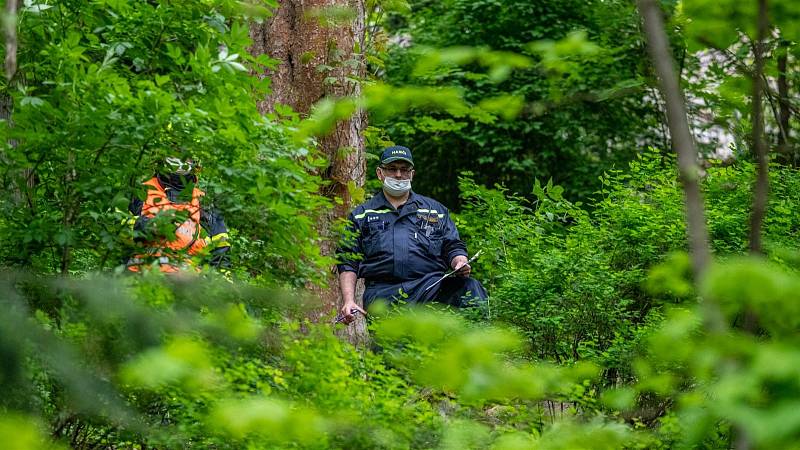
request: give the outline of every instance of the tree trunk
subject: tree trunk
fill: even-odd
[[[757,254],[762,253],[762,225],[767,210],[769,184],[768,175],[768,151],[764,136],[763,104],[764,82],[763,76],[764,66],[764,42],[767,36],[768,28],[767,7],[766,0],[758,0],[758,10],[757,37],[753,44],[754,62],[752,104],[752,146],[754,155],[757,162],[757,174],[753,192],[753,204],[750,225],[750,252]]]
[[[700,282],[710,260],[710,250],[699,179],[699,166],[697,160],[697,153],[690,130],[683,96],[666,33],[659,3],[655,0],[638,0],[638,5],[643,22],[649,53],[659,80],[660,89],[666,104],[669,131],[673,148],[678,156],[679,173],[685,196],[685,205],[687,220],[687,231],[692,261],[692,266],[695,283]],[[706,299],[704,304],[709,328],[715,332],[720,332],[726,327],[718,306]]]
[[[672,146],[678,156],[679,173],[685,192],[685,204],[687,215],[687,228],[692,254],[694,275],[698,281],[706,268],[710,257],[708,238],[704,215],[704,208],[699,185],[699,166],[697,160],[697,155],[688,122],[683,95],[678,80],[664,27],[660,8],[655,0],[639,0],[639,8],[643,18],[648,47],[660,84],[660,89],[665,101],[667,113],[667,119]]]
[[[790,133],[790,126],[791,112],[789,100],[788,67],[788,49],[789,43],[782,39],[778,51],[777,65],[778,73],[777,85],[779,108],[779,118],[778,151],[788,163],[797,166],[796,157],[789,139]]]
[[[361,85],[353,79],[363,79],[366,73],[363,52],[365,33],[365,0],[280,0],[278,9],[272,18],[262,24],[253,24],[251,30],[253,45],[251,52],[256,55],[267,54],[281,63],[276,69],[257,75],[271,78],[272,93],[258,105],[261,113],[272,112],[278,104],[288,105],[303,116],[307,116],[315,103],[324,98],[335,98],[361,95]],[[354,205],[348,189],[349,182],[361,188],[365,181],[364,132],[367,122],[365,111],[358,111],[348,120],[338,123],[332,133],[320,139],[318,148],[328,157],[329,165],[321,176],[332,184],[325,188],[324,194],[333,199],[335,207],[319,224],[319,231],[324,240],[321,251],[325,255],[332,255],[336,246],[332,230],[335,221],[346,216]],[[312,314],[312,321],[322,321],[332,317],[339,303],[338,281],[331,275],[328,288],[310,287],[320,297],[320,308]],[[310,16],[331,7],[348,8],[353,11],[355,17],[351,23],[322,26],[316,18]],[[344,329],[351,342],[365,342],[366,330],[363,318],[359,317],[355,323]]]
[[[6,79],[10,81],[16,73],[17,67],[17,18],[18,0],[7,0],[5,6],[4,28],[5,48],[5,53],[4,68]]]
[[[17,72],[17,62],[18,40],[17,35],[18,19],[17,15],[19,0],[7,0],[4,8],[3,32],[5,43],[4,73],[7,80],[6,92],[0,93],[0,120],[6,121],[8,127],[13,127],[13,98],[8,93],[23,81]],[[16,172],[7,186],[2,187],[11,189],[13,202],[18,205],[26,202],[31,214],[35,214],[36,210],[33,195],[36,177],[33,168]],[[24,252],[20,257],[20,262],[24,265],[30,264],[30,252]],[[6,155],[0,150],[0,163],[9,164]],[[17,146],[17,140],[10,140],[6,143],[13,147]]]

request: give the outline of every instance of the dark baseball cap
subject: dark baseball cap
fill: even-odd
[[[380,160],[380,164],[383,165],[396,161],[405,161],[409,163],[413,166],[414,164],[411,152],[407,147],[401,146],[392,146],[384,149],[381,155]]]

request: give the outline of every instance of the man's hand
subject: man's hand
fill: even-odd
[[[355,303],[355,292],[357,277],[357,273],[350,271],[344,271],[339,274],[339,283],[343,301],[344,303],[337,318],[341,322],[347,324],[351,323],[355,318],[352,311],[358,311],[365,315],[366,313],[362,308]]]
[[[467,256],[459,255],[454,257],[451,261],[450,265],[453,270],[456,270],[456,275],[463,277],[469,277],[471,273],[471,267],[468,263]]]
[[[345,301],[343,305],[340,310],[341,323],[349,324],[355,320],[355,316],[352,311],[356,311],[366,315],[366,311],[358,305],[356,304],[354,300],[350,299]]]

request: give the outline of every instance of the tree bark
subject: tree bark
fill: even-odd
[[[753,203],[750,221],[750,253],[762,254],[762,238],[761,234],[763,221],[767,210],[769,184],[768,175],[768,151],[764,136],[763,104],[764,84],[763,76],[764,66],[764,59],[763,55],[764,45],[768,30],[767,4],[765,0],[758,0],[757,37],[753,45],[754,60],[752,104],[752,145],[754,156],[757,162],[757,174],[753,191]]]
[[[700,282],[710,260],[710,250],[705,218],[703,201],[699,181],[699,167],[693,139],[690,130],[684,100],[669,45],[659,4],[654,0],[637,0],[644,27],[649,51],[659,82],[661,92],[665,100],[670,134],[672,146],[678,157],[679,176],[683,186],[687,219],[687,231],[692,261],[693,274],[695,282]],[[705,300],[708,325],[712,331],[718,332],[726,327],[718,307],[709,300]]]
[[[18,0],[7,0],[5,6],[5,16],[3,19],[5,23],[4,31],[5,45],[5,54],[4,69],[7,80],[11,80],[15,74],[17,69],[17,20]]]
[[[16,76],[18,67],[17,62],[18,41],[17,34],[18,20],[17,13],[19,5],[19,0],[7,0],[5,5],[3,23],[3,32],[5,43],[4,73],[8,83],[6,91],[0,94],[0,119],[7,121],[9,127],[13,126],[12,116],[13,112],[13,99],[9,92],[22,82],[21,77]],[[12,188],[14,202],[19,204],[27,200],[31,213],[35,213],[35,206],[33,202],[32,192],[35,187],[35,174],[33,169],[23,169],[17,178],[8,187]],[[0,161],[7,164],[8,162],[6,155],[0,151]],[[9,139],[8,144],[13,147],[17,147],[17,142]],[[25,257],[26,264],[29,257]]]
[[[361,84],[355,80],[363,79],[366,73],[363,53],[365,34],[365,0],[281,0],[275,15],[263,24],[253,24],[250,32],[253,43],[252,54],[266,54],[280,62],[277,68],[258,75],[271,78],[272,93],[257,105],[262,113],[272,112],[278,104],[290,106],[303,117],[307,116],[315,103],[325,98],[337,98],[361,95]],[[321,176],[330,183],[323,194],[333,199],[334,209],[319,223],[319,231],[324,240],[321,251],[325,255],[333,255],[336,245],[333,227],[336,220],[344,218],[354,205],[347,184],[362,187],[365,181],[364,131],[367,125],[365,111],[357,111],[350,119],[338,123],[332,133],[319,139],[319,149],[328,157],[329,165]],[[340,300],[337,277],[329,276],[328,288],[310,287],[320,297],[320,309],[311,314],[314,321],[326,320],[332,316]],[[355,18],[350,23],[322,26],[311,14],[330,7],[345,7],[353,10]],[[364,319],[358,316],[357,321],[344,329],[351,342],[366,342],[366,329]]]
[[[72,186],[77,177],[75,162],[76,156],[74,151],[70,150],[67,157],[67,170],[64,179],[64,190],[65,198],[62,205],[63,211],[63,232],[67,237],[62,247],[62,253],[60,267],[61,275],[68,275],[71,262],[72,262],[72,247],[68,237],[72,235],[72,230],[79,206],[77,198],[78,194]]]
[[[789,102],[788,65],[788,42],[781,40],[777,62],[778,76],[777,83],[779,110],[779,116],[778,121],[779,125],[778,144],[778,151],[787,161],[793,165],[797,164],[794,151],[789,140],[790,132],[790,128],[791,110]]]

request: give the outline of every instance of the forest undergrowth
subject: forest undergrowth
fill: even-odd
[[[306,321],[301,293],[240,282],[233,284],[212,273],[181,278],[92,275],[64,278],[7,273],[3,276],[4,304],[2,319],[5,401],[0,434],[18,448],[150,448],[637,448],[726,447],[741,428],[760,446],[789,444],[796,438],[792,427],[775,428],[792,416],[791,399],[798,395],[795,336],[798,257],[789,238],[798,228],[792,193],[800,179],[796,170],[776,167],[772,172],[775,201],[765,225],[770,249],[767,259],[745,258],[746,237],[741,230],[752,167],[746,164],[710,169],[704,181],[716,260],[699,293],[690,287],[680,195],[675,179],[672,158],[651,151],[624,170],[606,175],[598,202],[590,208],[565,201],[558,185],[535,183],[533,202],[462,179],[461,187],[466,207],[456,220],[472,248],[485,250],[475,270],[491,291],[491,319],[474,310],[459,314],[434,308],[371,311],[371,348],[355,348],[335,337],[331,325]],[[717,298],[732,326],[723,335],[705,332],[698,298]],[[756,312],[760,331],[754,335],[741,328],[744,311]]]

